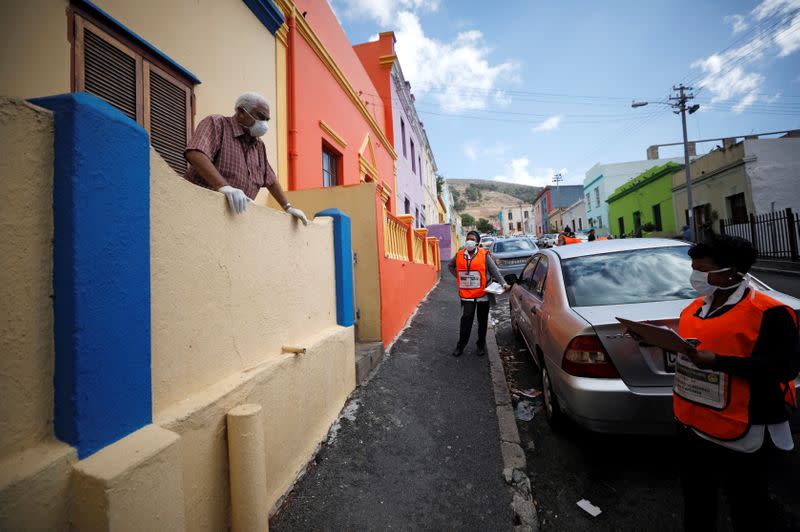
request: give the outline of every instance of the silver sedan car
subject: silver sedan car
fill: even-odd
[[[658,348],[641,346],[626,333],[616,317],[661,324],[676,330],[680,312],[698,295],[690,286],[691,261],[687,254],[689,245],[674,240],[649,238],[600,241],[541,250],[529,260],[509,296],[512,328],[523,338],[541,373],[545,411],[548,421],[556,426],[566,414],[584,428],[600,432],[629,433],[668,433],[673,430],[672,391],[674,356]],[[800,306],[800,300],[773,290],[755,279],[756,288],[797,310]]]

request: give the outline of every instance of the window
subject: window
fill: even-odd
[[[603,228],[603,221],[602,216],[598,216],[597,220],[599,229],[600,228]]]
[[[523,214],[524,219],[528,219],[529,217],[529,211],[524,211]]]
[[[509,222],[508,225],[509,231],[513,231],[514,230],[514,226],[513,222]]]
[[[405,124],[402,118],[400,119],[401,129],[402,149],[404,157],[407,157],[406,134],[405,131]]]
[[[586,193],[586,198],[585,203],[587,208],[591,208],[591,203],[590,194],[588,193]]]
[[[509,220],[513,220],[513,215],[512,211],[508,211],[508,218]]]
[[[410,214],[410,201],[408,197],[406,197],[404,201],[404,213],[406,214]]]
[[[520,283],[525,289],[529,288],[531,279],[532,279],[534,271],[540,256],[536,255],[528,263],[523,270],[520,275]]]
[[[625,235],[624,217],[619,217],[618,220],[619,231],[619,235],[621,236]]]
[[[94,22],[76,11],[74,17],[72,89],[77,92],[88,92],[104,100],[141,125],[149,133],[151,145],[173,170],[183,176],[187,165],[183,154],[192,131],[193,109],[193,83],[186,76],[138,46],[115,28]]]
[[[420,185],[423,185],[423,169],[420,156],[418,156],[418,167],[420,171]]]
[[[748,221],[748,217],[744,193],[739,193],[734,195],[733,195],[726,198],[728,206],[728,210],[730,217],[731,223],[745,223]]]
[[[547,257],[542,256],[534,272],[531,282],[530,291],[540,297],[543,297],[545,289],[545,284],[548,268],[548,261]]]
[[[578,221],[578,225],[579,225],[578,229],[581,230],[583,229],[582,224],[582,218],[579,218]]]
[[[658,205],[653,205],[652,209],[653,215],[653,222],[655,226],[655,231],[662,231],[662,220],[661,215],[660,204],[656,204]]]
[[[537,249],[527,238],[515,238],[513,239],[507,239],[499,240],[495,243],[492,251],[495,253],[528,252],[534,253]]]
[[[411,160],[412,164],[412,172],[416,173],[416,164],[415,145],[413,139],[410,139]]]
[[[419,220],[420,216],[419,211],[419,207],[415,208],[415,225],[418,229],[419,227]]]
[[[672,301],[695,298],[697,293],[690,286],[691,260],[687,255],[688,246],[680,245],[671,247],[651,248],[578,257],[562,260],[562,269],[567,296],[570,306],[577,307],[589,306],[633,304],[649,302]]]
[[[633,214],[634,235],[639,237],[641,230],[641,212],[636,210]]]
[[[338,175],[339,176],[340,155],[327,145],[323,145],[322,150],[322,167],[323,187],[331,187],[339,185]]]
[[[594,190],[595,194],[595,201],[596,207],[599,207],[600,203],[600,197],[599,188],[595,188]]]
[[[516,224],[517,226],[517,231],[522,231],[522,223],[518,221]]]

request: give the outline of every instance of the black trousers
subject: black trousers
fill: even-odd
[[[680,467],[684,501],[684,530],[689,531],[713,531],[717,529],[719,489],[722,488],[727,500],[734,530],[768,530],[771,517],[768,490],[768,465],[770,454],[777,452],[767,431],[761,449],[753,453],[744,453],[728,449],[703,439],[688,428],[681,427],[679,431]]]
[[[477,308],[478,334],[478,339],[477,343],[482,346],[486,344],[486,338],[488,323],[488,318],[490,305],[488,301],[465,301],[461,300],[462,311],[462,315],[460,323],[460,332],[458,346],[461,350],[467,345],[470,336],[475,314]]]

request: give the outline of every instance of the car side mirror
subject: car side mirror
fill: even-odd
[[[507,284],[512,285],[516,284],[518,281],[517,275],[515,274],[509,274],[505,276],[504,277],[504,278]]]

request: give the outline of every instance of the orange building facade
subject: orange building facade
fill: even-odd
[[[382,342],[385,347],[393,341],[421,300],[433,286],[438,278],[439,260],[438,242],[403,216],[397,216],[395,164],[397,156],[393,147],[392,110],[375,104],[373,95],[389,90],[389,72],[395,59],[392,40],[386,54],[357,54],[326,0],[277,0],[277,4],[287,20],[278,35],[284,46],[278,50],[278,65],[285,64],[286,144],[287,175],[284,179],[291,202],[311,214],[326,208],[339,208],[351,217],[355,267],[357,338],[360,342]],[[369,69],[387,69],[384,76]],[[375,80],[383,80],[385,86],[376,86]]]

